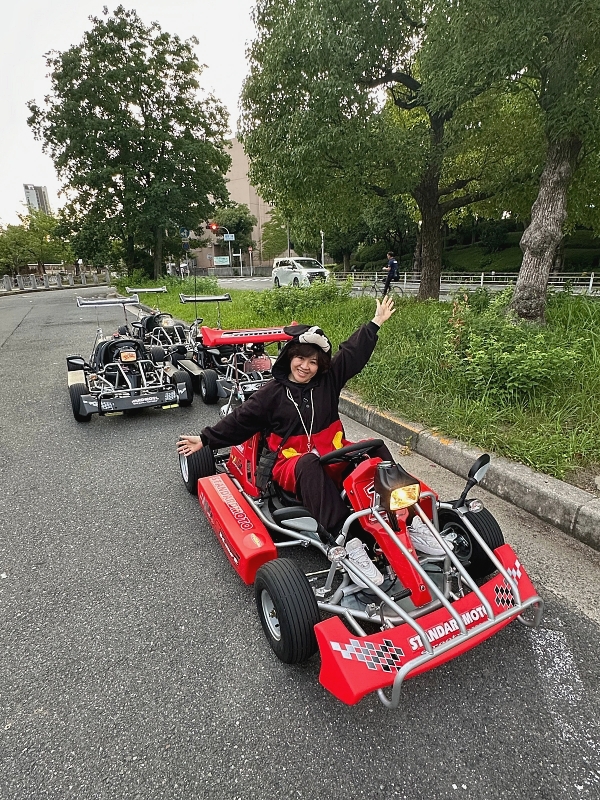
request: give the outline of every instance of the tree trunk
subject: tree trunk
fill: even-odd
[[[351,253],[348,251],[344,251],[343,254],[343,272],[346,273],[349,271],[350,267],[350,257]]]
[[[128,234],[126,241],[126,263],[128,274],[131,276],[135,268],[135,250],[134,237],[132,234]]]
[[[567,212],[567,193],[582,145],[579,137],[573,136],[566,139],[549,142],[546,161],[540,181],[539,193],[532,207],[531,221],[521,238],[520,245],[523,252],[523,259],[510,308],[521,319],[543,324],[545,320],[547,285],[556,252],[563,238],[563,226]]]
[[[162,271],[164,227],[162,225],[157,225],[155,232],[155,242],[153,262],[154,262],[154,279],[159,281]]]
[[[443,237],[442,223],[443,213],[440,204],[440,181],[442,154],[442,147],[444,135],[444,119],[433,114],[430,118],[431,133],[430,131],[431,150],[427,167],[418,185],[414,190],[413,195],[421,214],[420,242],[421,246],[421,278],[418,295],[419,299],[439,299],[441,269],[442,265]]]
[[[421,207],[422,222],[420,231],[421,253],[421,277],[418,295],[418,299],[434,299],[439,300],[441,271],[442,265],[443,240],[442,229],[442,213],[437,202],[427,207]]]

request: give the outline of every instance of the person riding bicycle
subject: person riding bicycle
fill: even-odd
[[[383,291],[383,296],[385,297],[389,290],[391,282],[398,278],[398,263],[394,256],[393,252],[389,251],[387,255],[388,262],[386,267],[387,273]]]

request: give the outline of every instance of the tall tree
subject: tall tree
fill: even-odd
[[[43,272],[45,264],[59,264],[73,261],[73,252],[69,245],[62,237],[57,217],[39,210],[30,210],[28,214],[19,215],[20,225],[9,225],[4,229],[0,230],[0,264],[13,272],[17,273],[20,268],[35,263],[39,271]]]
[[[27,121],[51,157],[80,218],[90,216],[94,228],[103,227],[108,237],[119,236],[123,239],[126,261],[131,270],[134,265],[137,246],[152,251],[155,277],[160,276],[165,227],[176,225],[193,229],[210,216],[215,203],[224,203],[228,197],[224,177],[231,160],[225,150],[226,112],[213,97],[199,98],[201,68],[193,49],[196,39],[184,40],[162,31],[157,22],[146,26],[135,12],[119,6],[111,17],[105,8],[106,19],[91,17],[92,26],[80,44],[46,57],[52,87],[42,106],[32,101],[28,104],[31,115]]]
[[[521,239],[523,259],[511,306],[512,311],[521,318],[537,322],[544,322],[548,276],[564,234],[568,195],[575,173],[584,160],[597,159],[600,124],[600,0],[531,0],[526,3],[515,0],[438,0],[435,13],[430,20],[430,37],[423,56],[423,64],[437,67],[436,77],[430,85],[431,104],[439,114],[454,107],[457,97],[465,99],[493,84],[507,86],[513,91],[523,91],[536,100],[541,116],[545,143],[537,195],[531,209],[530,222]],[[598,205],[588,197],[586,205]]]
[[[428,85],[430,75],[421,62],[420,53],[429,35],[426,25],[435,4],[423,4],[418,0],[358,0],[342,3],[336,0],[258,0],[255,13],[257,37],[250,49],[250,72],[242,92],[242,138],[251,162],[252,178],[266,198],[281,207],[313,201],[324,192],[337,198],[349,191],[356,197],[411,195],[420,215],[421,229],[422,275],[420,297],[439,297],[444,216],[489,196],[497,188],[500,171],[509,179],[509,171],[501,166],[507,156],[488,139],[494,157],[477,146],[477,136],[494,117],[495,103],[474,105],[475,94],[437,108],[430,103]],[[495,186],[486,183],[491,163]],[[471,158],[463,158],[466,147],[473,147]],[[511,140],[510,149],[518,148],[518,139]]]

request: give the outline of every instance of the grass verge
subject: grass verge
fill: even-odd
[[[369,364],[348,386],[368,403],[453,437],[528,465],[533,469],[571,482],[591,491],[597,491],[594,478],[600,474],[600,302],[563,293],[548,295],[547,325],[542,328],[511,322],[505,314],[511,290],[492,296],[482,289],[449,303],[420,302],[408,297],[397,302],[397,312],[382,329],[379,343]],[[285,288],[261,292],[231,291],[232,303],[220,303],[221,326],[236,328],[301,322],[322,325],[336,348],[360,323],[373,318],[375,300],[351,297],[349,287],[326,284],[303,289]],[[179,293],[194,294],[193,281],[173,281],[168,294],[147,296],[163,310],[189,322],[194,320],[194,306],[179,304]],[[217,324],[217,306],[212,304],[198,305],[198,314],[209,327]],[[215,281],[196,281],[197,294],[221,294]]]

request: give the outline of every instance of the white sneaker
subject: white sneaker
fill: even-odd
[[[354,564],[376,585],[380,585],[384,581],[384,577],[369,557],[365,549],[365,545],[359,538],[355,538],[346,544],[346,550],[348,558]],[[354,578],[354,582],[360,587],[367,588],[366,584],[361,581],[357,578]]]
[[[444,556],[445,552],[433,534],[419,516],[415,516],[411,524],[407,529],[415,549],[425,554],[435,556]]]

